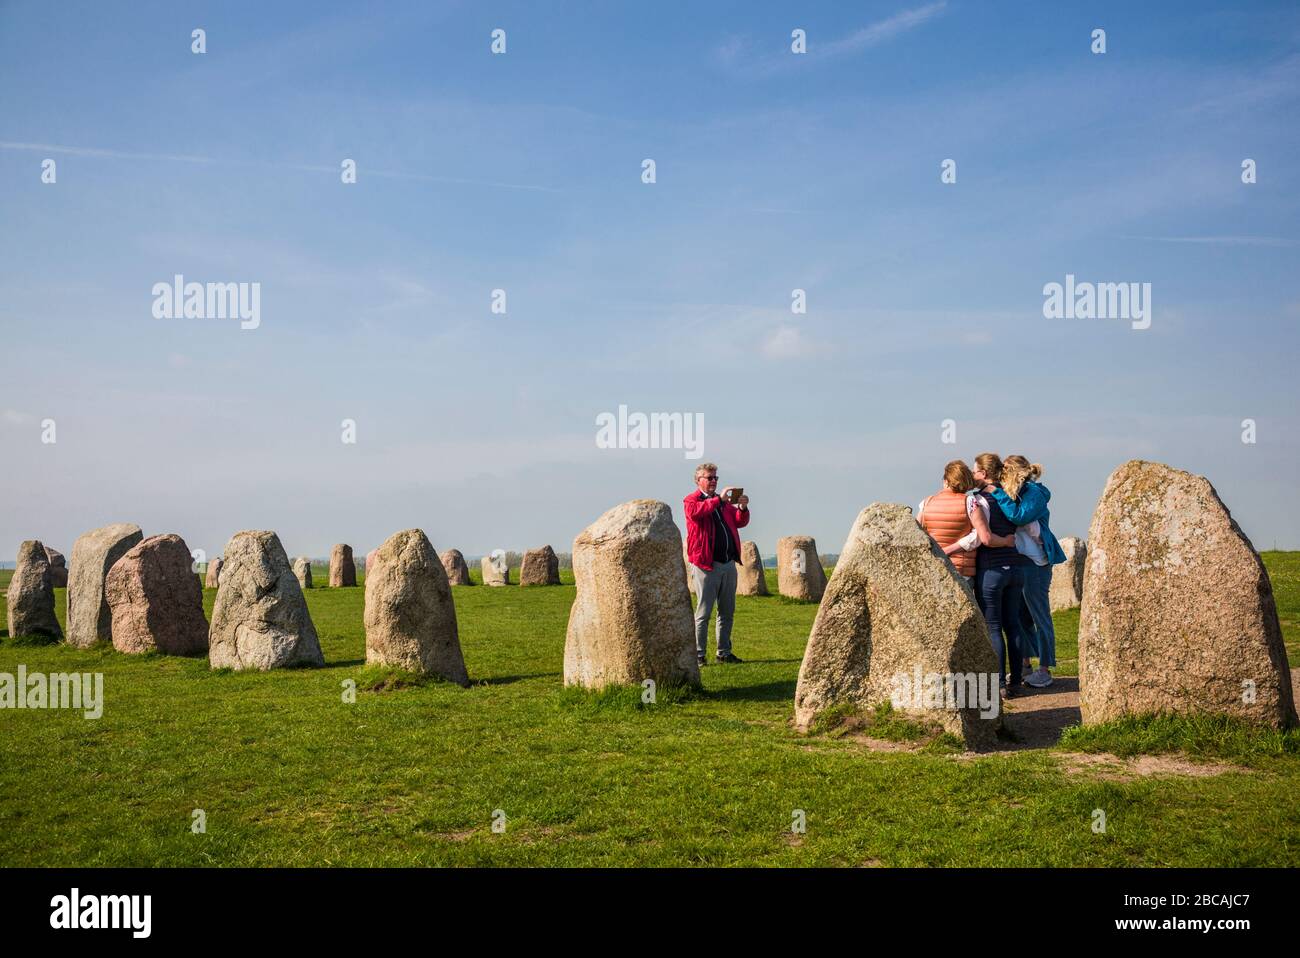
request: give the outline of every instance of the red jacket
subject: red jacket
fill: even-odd
[[[723,522],[732,535],[738,562],[741,554],[741,542],[738,529],[747,525],[750,519],[750,513],[726,502],[719,496],[701,500],[699,491],[695,490],[684,499],[687,533],[687,558],[690,563],[703,570],[712,570],[715,526],[713,512],[718,509],[722,509]]]

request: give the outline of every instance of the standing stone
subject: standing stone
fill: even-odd
[[[523,556],[519,579],[520,586],[545,585],[560,585],[559,560],[549,543],[539,549],[527,550]]]
[[[1119,467],[1109,478],[1090,526],[1079,631],[1080,709],[1085,726],[1129,715],[1157,713],[1221,713],[1275,727],[1290,727],[1295,721],[1290,673],[1269,577],[1258,555],[1207,479],[1155,462],[1132,460]]]
[[[369,577],[374,567],[374,563],[379,552],[379,548],[376,548],[367,553],[364,564],[364,572],[366,577]]]
[[[106,577],[105,593],[112,617],[111,633],[114,647],[120,652],[132,654],[154,651],[170,655],[190,656],[205,655],[208,650],[208,624],[204,615],[202,589],[194,572],[189,548],[179,535],[156,535],[140,542],[114,563]]]
[[[609,510],[574,540],[573,564],[577,593],[569,618],[564,660],[564,684],[597,688],[613,684],[639,684],[648,678],[660,685],[701,684],[696,656],[693,618],[689,595],[681,579],[681,535],[673,520],[669,505],[644,499],[631,501]]]
[[[311,561],[309,557],[299,557],[293,561],[293,571],[301,589],[306,590],[313,588]]]
[[[422,530],[412,529],[395,534],[371,555],[379,554],[373,570],[368,555],[365,582],[365,609],[366,663],[398,668],[409,672],[437,676],[466,688],[469,682],[458,637],[457,621],[449,582],[440,559]]]
[[[449,549],[441,554],[440,558],[451,586],[466,586],[473,585],[468,566],[462,553],[456,549]]]
[[[21,545],[17,556],[16,567],[6,594],[8,635],[11,639],[24,636],[43,636],[57,640],[64,636],[55,612],[55,601],[49,563],[45,548],[39,540],[26,540]]]
[[[742,542],[741,561],[738,570],[737,595],[766,596],[770,594],[766,582],[761,556],[755,543],[751,541]]]
[[[1079,607],[1081,603],[1087,547],[1085,540],[1075,537],[1067,537],[1059,540],[1067,561],[1053,566],[1049,596],[1050,610],[1054,612]]]
[[[505,586],[510,584],[508,561],[504,554],[495,559],[491,556],[484,556],[481,560],[481,571],[484,584],[490,586]]]
[[[779,539],[777,549],[778,573],[778,590],[782,595],[805,600],[820,601],[825,591],[827,579],[821,565],[815,539],[809,536],[790,536]]]
[[[876,502],[858,514],[817,614],[801,665],[795,698],[795,723],[806,731],[821,711],[842,703],[865,711],[892,700],[897,692],[921,685],[922,698],[907,696],[893,707],[908,717],[934,722],[976,750],[993,747],[999,723],[998,668],[983,617],[970,587],[915,520],[908,506]],[[943,694],[944,685],[954,690],[950,676],[961,677],[961,696]],[[926,687],[940,690],[938,698],[924,699]]]
[[[45,553],[50,567],[51,583],[54,588],[65,588],[68,583],[68,571],[64,555],[58,551],[48,546],[44,546]]]
[[[209,561],[207,565],[206,575],[204,584],[206,588],[218,588],[220,581],[220,577],[223,561],[221,557],[218,557]]]
[[[356,586],[356,571],[352,547],[346,544],[337,544],[332,547],[329,568],[329,587],[343,587]]]
[[[87,648],[98,642],[111,640],[112,615],[104,594],[105,579],[112,565],[143,538],[141,528],[133,524],[119,523],[92,530],[77,539],[72,549],[67,597],[67,642],[77,648]]]
[[[242,531],[234,535],[225,548],[222,581],[212,613],[209,657],[212,668],[254,669],[263,670],[304,665],[324,665],[324,660],[304,596],[277,535],[270,531]]]

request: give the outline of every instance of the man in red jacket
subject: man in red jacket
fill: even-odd
[[[706,662],[708,623],[716,601],[718,607],[716,661],[724,663],[741,663],[731,650],[731,635],[737,585],[737,567],[741,553],[740,529],[749,523],[748,496],[741,495],[733,505],[717,494],[717,465],[703,462],[695,471],[696,490],[684,498],[687,533],[687,559],[692,566],[698,603],[695,612],[697,655],[700,666]]]

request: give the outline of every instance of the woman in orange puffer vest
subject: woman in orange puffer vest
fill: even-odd
[[[967,551],[959,542],[973,531],[967,508],[966,494],[977,487],[970,469],[963,460],[953,460],[946,465],[944,473],[944,489],[920,502],[916,515],[918,523],[941,547],[959,573],[968,579],[973,579],[976,571],[976,552],[974,548]]]

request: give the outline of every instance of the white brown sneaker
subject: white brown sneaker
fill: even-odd
[[[1025,679],[1026,684],[1034,688],[1044,688],[1053,684],[1053,679],[1049,671],[1045,667],[1040,667]]]

